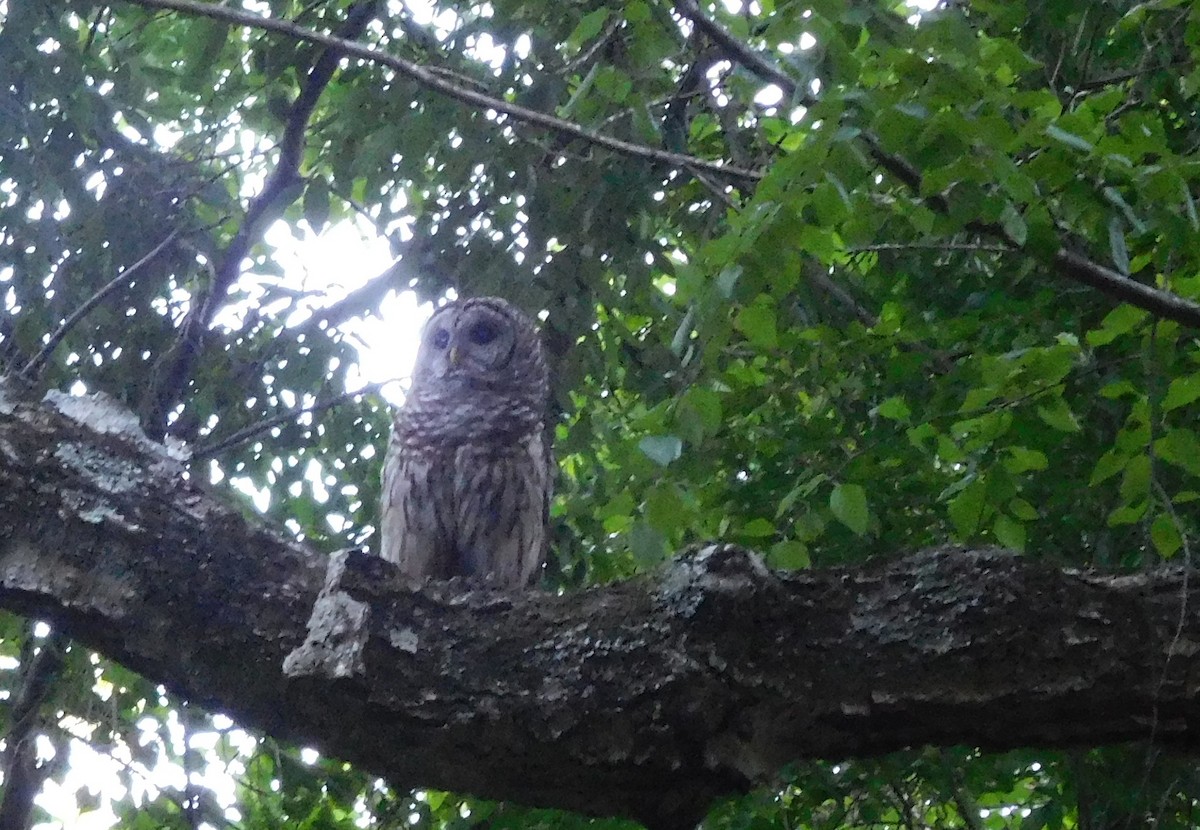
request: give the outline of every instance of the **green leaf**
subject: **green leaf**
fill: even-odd
[[[1018,246],[1024,246],[1029,232],[1023,215],[1010,203],[1005,205],[1000,218],[1002,226],[1007,236]]]
[[[717,276],[716,283],[717,288],[721,296],[727,299],[731,298],[734,290],[742,275],[744,270],[742,266],[734,264],[724,267]]]
[[[1194,475],[1200,476],[1200,441],[1194,431],[1187,429],[1171,429],[1161,438],[1155,442],[1155,451],[1161,459]]]
[[[856,484],[845,484],[836,486],[831,493],[829,503],[831,511],[838,520],[856,534],[861,536],[866,533],[869,519],[869,513],[866,495],[864,488]]]
[[[1019,498],[1014,498],[1007,505],[1009,510],[1014,517],[1024,522],[1036,520],[1039,516],[1037,509],[1026,500]]]
[[[591,40],[600,32],[607,20],[611,11],[608,7],[601,7],[583,17],[569,36],[568,40],[572,45],[579,46]]]
[[[741,535],[753,537],[768,537],[775,534],[776,528],[773,522],[764,518],[755,518],[741,528],[739,532]]]
[[[1150,537],[1161,558],[1168,559],[1175,555],[1182,546],[1182,538],[1178,528],[1173,518],[1165,513],[1156,517],[1150,527]]]
[[[678,437],[673,435],[645,436],[639,443],[639,449],[648,457],[656,463],[665,467],[680,457],[682,450],[682,440]]]
[[[632,23],[644,23],[652,19],[652,13],[646,3],[641,0],[634,0],[625,5],[625,16],[626,20]]]
[[[640,521],[635,523],[627,538],[630,550],[636,563],[643,568],[650,568],[662,562],[667,557],[667,545],[665,535],[645,522]]]
[[[1108,344],[1117,338],[1132,331],[1136,326],[1148,317],[1148,311],[1126,304],[1117,307],[1106,316],[1098,329],[1088,332],[1087,337],[1088,344],[1094,347]]]
[[[1120,218],[1113,216],[1108,223],[1108,231],[1111,257],[1116,268],[1121,274],[1128,275],[1130,271],[1129,256],[1124,233],[1124,225]]]
[[[1129,380],[1119,380],[1107,384],[1100,389],[1099,393],[1102,397],[1115,400],[1127,395],[1139,395],[1139,390]]]
[[[1129,503],[1146,498],[1149,493],[1151,469],[1151,461],[1148,455],[1143,454],[1132,457],[1126,465],[1119,492],[1125,503]]]
[[[967,541],[975,535],[983,520],[986,507],[986,484],[977,478],[970,481],[948,504],[948,512],[960,540]]]
[[[773,568],[788,570],[808,569],[811,565],[808,547],[803,543],[796,540],[788,540],[774,544],[767,552],[766,557],[768,565]]]
[[[1200,398],[1200,372],[1172,380],[1161,405],[1162,411],[1169,411],[1192,403]]]
[[[882,402],[876,409],[877,413],[882,417],[899,422],[907,422],[911,415],[911,411],[903,398],[899,396],[893,396]]]
[[[632,81],[628,75],[612,67],[602,67],[595,77],[595,87],[609,100],[615,103],[622,103],[628,98],[632,88]]]
[[[923,423],[906,430],[906,436],[910,444],[919,450],[923,450],[925,442],[936,437],[937,433],[936,428],[931,424],[927,423]]]
[[[1007,448],[1010,457],[1004,461],[1005,468],[1011,473],[1016,475],[1033,470],[1044,470],[1048,468],[1048,460],[1045,454],[1039,451],[1017,446]]]
[[[1144,501],[1131,505],[1122,505],[1112,511],[1108,516],[1107,523],[1110,527],[1115,527],[1133,524],[1141,520],[1148,507],[1148,502]]]
[[[723,420],[723,411],[720,395],[711,389],[697,386],[693,386],[685,393],[681,402],[681,410],[695,419],[701,431],[710,435],[716,433],[721,427]]]
[[[1105,198],[1120,209],[1125,219],[1137,234],[1146,232],[1146,226],[1136,214],[1131,206],[1124,198],[1120,191],[1113,187],[1109,186],[1103,189],[1103,193]]]
[[[743,308],[739,314],[736,323],[737,327],[753,345],[763,349],[774,349],[777,344],[776,314],[773,299],[766,295],[760,295],[753,303]]]
[[[1064,432],[1077,432],[1080,428],[1078,421],[1065,400],[1059,396],[1046,405],[1038,407],[1037,412],[1040,418],[1052,427]]]
[[[999,515],[993,524],[992,531],[998,542],[1005,547],[1020,552],[1024,552],[1026,545],[1026,534],[1025,525],[1021,522],[1004,515]]]
[[[645,498],[644,511],[645,518],[650,525],[661,531],[669,538],[678,531],[688,517],[678,485],[669,481],[662,481],[650,489]]]
[[[1097,462],[1093,470],[1088,486],[1093,487],[1122,471],[1130,459],[1130,455],[1113,448],[1104,453]]]

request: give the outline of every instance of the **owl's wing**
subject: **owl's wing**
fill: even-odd
[[[522,552],[520,563],[520,575],[517,584],[523,587],[536,582],[547,554],[549,522],[549,511],[556,471],[548,434],[545,430],[539,430],[529,445],[529,454],[532,471],[533,504],[536,510],[535,532],[530,534],[530,544]]]
[[[456,522],[458,563],[455,572],[483,578],[503,587],[525,587],[537,577],[546,549],[546,518],[551,480],[548,446],[543,431],[539,429],[513,446],[502,448],[467,445],[459,448],[456,457]]]
[[[445,470],[439,471],[436,454],[404,446],[393,431],[388,446],[382,472],[380,523],[380,553],[383,558],[397,564],[402,572],[417,579],[447,577],[448,544],[443,517],[445,512],[446,488],[438,486],[438,476],[447,474]]]

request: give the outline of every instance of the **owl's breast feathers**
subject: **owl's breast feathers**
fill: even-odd
[[[384,466],[381,535],[381,555],[397,563],[404,572],[415,578],[473,576],[503,587],[524,587],[536,580],[547,549],[547,517],[554,476],[553,459],[542,411],[512,399],[490,406],[486,398],[451,405],[439,400],[426,410],[420,397],[412,396],[395,415],[392,436]]]
[[[486,394],[477,395],[476,399],[448,401],[435,396],[424,396],[417,392],[395,414],[393,424],[394,440],[406,450],[444,451],[465,445],[482,445],[500,450],[521,447],[530,436],[543,434],[545,409],[529,401],[514,398],[494,399]]]

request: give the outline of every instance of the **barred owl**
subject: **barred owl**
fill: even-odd
[[[458,575],[471,576],[501,587],[524,587],[536,579],[545,554],[547,514],[552,482],[552,459],[544,424],[549,379],[539,339],[531,320],[506,301],[491,297],[460,300],[437,310],[423,329],[412,385],[405,402],[396,413],[382,475],[381,554],[410,577],[443,579]]]

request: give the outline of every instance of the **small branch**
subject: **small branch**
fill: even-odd
[[[979,805],[967,789],[960,771],[954,764],[950,754],[946,749],[941,749],[940,754],[940,759],[951,790],[952,797],[960,817],[969,830],[985,830],[985,826],[981,818]]]
[[[740,41],[716,22],[705,16],[699,6],[697,0],[676,0],[675,7],[680,15],[691,22],[724,50],[728,56],[759,77],[780,87],[787,98],[807,106],[814,103],[814,99],[806,93],[797,98],[799,87],[797,82],[759,53]]]
[[[834,281],[819,263],[814,260],[805,268],[805,277],[813,286],[845,307],[866,327],[872,328],[879,323],[878,315],[861,304],[845,287]],[[900,348],[917,352],[925,355],[933,361],[939,374],[946,375],[954,371],[954,362],[952,358],[922,342],[901,343]]]
[[[6,830],[27,830],[31,826],[33,802],[47,774],[47,769],[37,765],[35,734],[42,705],[52,690],[62,669],[67,638],[56,630],[41,643],[39,652],[33,653],[33,623],[27,626],[27,642],[22,662],[21,684],[11,705],[9,730],[5,737],[6,748],[2,757],[4,791],[0,798],[0,826]]]
[[[720,185],[714,182],[702,173],[694,169],[688,169],[691,174],[710,194],[714,199],[728,209],[737,212],[739,207]]]
[[[1145,58],[1149,56],[1150,52],[1146,52],[1141,63],[1138,68],[1130,71],[1115,73],[1080,83],[1076,89],[1076,94],[1095,90],[1137,79],[1159,71],[1171,71],[1180,74],[1187,74],[1183,70],[1191,66],[1192,61],[1183,59],[1150,66],[1145,65]]]
[[[909,242],[907,243],[880,243],[849,247],[845,250],[851,254],[872,252],[921,250],[936,250],[970,252],[1005,253],[1013,253],[1015,249],[1004,245],[991,245],[979,243],[931,242]]]
[[[271,417],[237,431],[225,439],[200,449],[192,454],[192,461],[203,460],[215,456],[244,443],[274,427],[304,415],[322,412],[364,395],[378,392],[382,388],[382,384],[373,384],[356,391],[345,393],[329,400],[307,407],[297,407]]]
[[[35,380],[68,332],[117,289],[128,284],[134,275],[150,262],[178,236],[180,229],[176,228],[164,239],[149,252],[133,264],[121,272],[69,315],[51,336],[41,350],[20,371],[20,376],[27,380]]]
[[[204,335],[233,284],[241,273],[241,265],[272,217],[298,196],[297,186],[301,184],[300,168],[309,121],[323,92],[331,80],[341,58],[340,51],[327,47],[315,61],[308,74],[300,94],[291,107],[279,148],[279,159],[260,192],[251,202],[235,236],[221,258],[212,283],[181,324],[177,341],[157,367],[142,406],[142,422],[148,434],[159,438],[165,431],[165,417],[168,410],[180,396],[189,381],[194,363],[202,352]],[[350,8],[335,40],[359,36],[376,14],[379,0],[363,0]]]
[[[327,48],[320,55],[309,72],[300,94],[291,107],[279,147],[281,156],[259,195],[252,201],[237,234],[222,258],[215,283],[209,292],[201,311],[201,319],[205,327],[211,321],[225,293],[240,273],[240,264],[260,235],[264,221],[283,202],[289,201],[287,191],[302,181],[299,172],[309,121],[323,92],[331,80],[340,59],[340,53]],[[378,0],[369,0],[352,6],[338,33],[338,37],[358,37],[375,16]]]
[[[560,71],[564,75],[568,75],[591,63],[593,59],[602,49],[606,47],[616,32],[620,29],[623,19],[620,14],[612,14],[592,44],[584,49],[577,55],[565,63]]]
[[[1105,294],[1151,312],[1165,319],[1169,319],[1192,328],[1200,328],[1200,304],[1174,294],[1134,280],[1101,265],[1078,253],[1061,248],[1054,257],[1054,262],[1062,273],[1071,279],[1095,288]]]
[[[762,179],[762,171],[739,168],[684,154],[667,151],[597,133],[578,124],[495,97],[459,86],[424,65],[386,54],[372,47],[306,29],[288,21],[262,17],[222,6],[188,0],[126,0],[134,4],[149,8],[173,10],[282,34],[295,39],[322,45],[338,50],[345,55],[387,66],[422,86],[465,104],[505,114],[517,121],[536,125],[624,155],[663,164],[676,169],[692,166],[725,177],[752,183]]]
[[[148,8],[173,10],[278,33],[300,40],[320,44],[344,54],[388,66],[425,87],[466,104],[495,110],[523,122],[533,124],[626,155],[683,169],[693,168],[751,184],[762,179],[762,171],[723,165],[716,162],[625,141],[594,132],[572,122],[461,87],[423,65],[381,53],[377,49],[330,35],[314,32],[284,20],[271,19],[217,5],[184,0],[128,0]],[[1193,328],[1200,328],[1200,305],[1173,294],[1140,283],[1063,248],[1053,259],[1061,274],[1113,297]],[[786,94],[794,96],[800,91],[797,82],[702,14],[695,0],[677,0],[680,13],[704,31],[734,59],[764,79],[779,86]],[[916,193],[920,191],[922,176],[920,171],[903,158],[884,149],[876,136],[864,132],[861,136],[873,160]],[[935,194],[924,199],[933,208],[944,213],[947,207],[944,197]],[[984,227],[989,236],[997,236],[996,228]]]
[[[863,306],[842,286],[833,281],[818,262],[813,261],[811,265],[805,269],[805,278],[820,291],[833,298],[847,309],[864,325],[870,328],[878,324],[879,319],[876,314]]]

